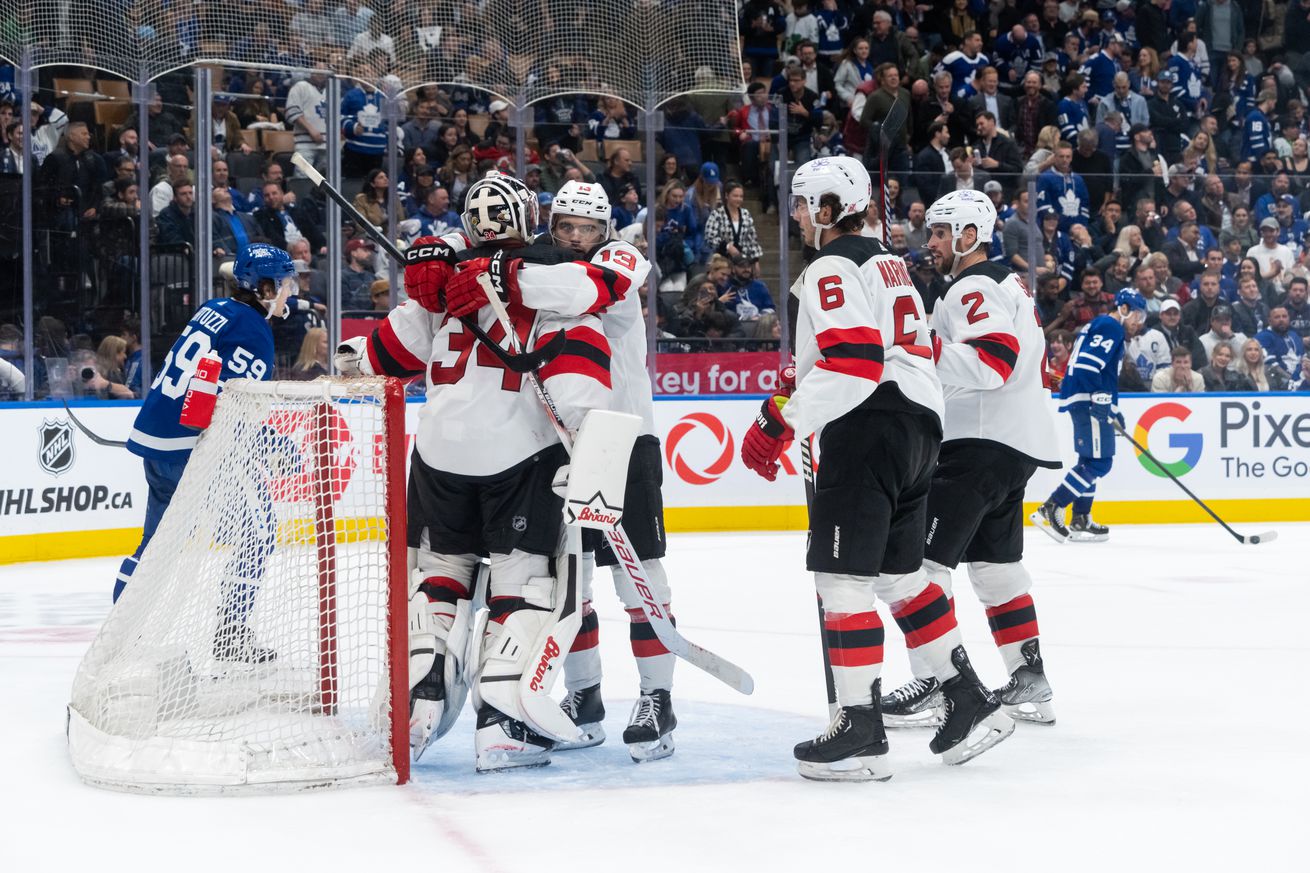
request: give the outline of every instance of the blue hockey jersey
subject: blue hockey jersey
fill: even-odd
[[[197,432],[178,423],[184,398],[200,358],[212,350],[224,360],[220,381],[234,378],[271,379],[274,360],[274,350],[272,332],[267,320],[251,306],[229,297],[208,301],[196,311],[167,355],[137,416],[127,444],[129,451],[144,458],[180,463],[187,459],[198,438]]]
[[[1124,330],[1120,322],[1109,315],[1101,315],[1091,321],[1076,339],[1060,389],[1061,411],[1087,411],[1093,394],[1108,393],[1112,398],[1112,411],[1117,412],[1119,370],[1124,351]]]
[[[957,50],[951,52],[945,56],[933,72],[947,71],[952,77],[952,85],[951,96],[956,99],[967,99],[973,79],[981,68],[990,65],[987,55],[980,53],[971,59],[961,51]]]
[[[1268,118],[1258,107],[1250,111],[1246,117],[1243,130],[1242,151],[1242,159],[1257,162],[1264,153],[1273,149],[1272,127]]]

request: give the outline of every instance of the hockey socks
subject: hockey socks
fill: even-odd
[[[993,638],[1004,660],[1007,672],[1012,673],[1026,663],[1021,648],[1025,642],[1038,638],[1039,633],[1034,604],[1031,595],[1024,594],[998,606],[986,608],[986,615]]]
[[[929,582],[917,596],[891,605],[893,614],[906,639],[906,643],[912,658],[921,657],[930,667],[934,676],[943,681],[951,678],[957,673],[951,662],[951,651],[962,642],[951,603],[939,585]]]
[[[649,622],[643,609],[626,609],[630,619],[630,642],[639,673],[641,694],[648,695],[657,689],[671,690],[676,657],[662,644]],[[676,620],[665,602],[664,609],[671,622],[676,626]]]
[[[824,635],[838,700],[843,707],[866,705],[874,702],[873,689],[878,683],[883,660],[884,628],[879,615],[875,610],[853,613],[842,613],[824,609]]]
[[[583,614],[580,629],[565,660],[565,688],[571,692],[580,691],[600,683],[602,676],[601,658],[598,646],[599,638],[599,619],[590,601],[584,601],[582,608]]]
[[[1094,458],[1082,457],[1078,464],[1069,470],[1060,486],[1052,494],[1050,498],[1060,509],[1072,503],[1076,514],[1090,514],[1096,491],[1096,480],[1108,473],[1113,463],[1113,458]]]

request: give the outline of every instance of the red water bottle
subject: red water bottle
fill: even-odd
[[[222,360],[218,355],[211,351],[201,357],[185,395],[179,421],[184,426],[196,429],[203,429],[209,426],[215,409],[219,379],[222,369]]]

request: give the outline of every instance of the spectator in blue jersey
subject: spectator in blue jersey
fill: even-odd
[[[627,140],[635,139],[637,135],[636,124],[629,114],[626,104],[618,97],[603,97],[599,99],[598,109],[589,118],[587,124],[589,137],[600,143],[606,140],[620,139]]]
[[[413,217],[404,224],[414,226],[407,234],[411,242],[421,236],[440,236],[460,230],[462,226],[459,215],[451,207],[449,191],[439,186],[427,188],[424,200]]]
[[[1290,319],[1288,307],[1284,305],[1278,305],[1269,309],[1269,324],[1267,328],[1257,333],[1254,338],[1259,341],[1266,354],[1265,363],[1268,368],[1279,371],[1285,379],[1290,379],[1296,374],[1300,360],[1305,355],[1305,345],[1301,336],[1295,331],[1290,329]]]
[[[1001,90],[1013,94],[1019,91],[1023,78],[1028,71],[1040,69],[1045,53],[1037,35],[1028,31],[1023,24],[1015,24],[1007,31],[999,35],[995,41],[992,54],[992,59],[1000,77]]]
[[[294,267],[288,253],[259,242],[246,247],[233,270],[238,287],[230,297],[214,299],[202,305],[169,351],[136,418],[127,443],[127,450],[143,459],[148,490],[143,536],[134,554],[122,562],[114,587],[113,600],[121,595],[169,505],[197,439],[197,433],[179,422],[183,402],[201,357],[213,351],[223,360],[220,381],[235,378],[270,379],[274,361],[273,338],[268,318],[285,314],[287,301],[296,285]],[[251,658],[257,653],[243,621],[262,574],[262,564],[276,532],[275,524],[264,539],[234,544],[223,585],[231,597],[220,606],[220,627],[214,639],[214,655],[221,660],[269,660],[265,657]]]
[[[233,258],[251,242],[259,239],[261,233],[252,216],[235,210],[229,188],[214,186],[212,194],[212,244],[214,257],[221,259]]]
[[[820,7],[814,14],[818,21],[818,27],[816,45],[819,54],[826,59],[829,64],[835,67],[839,60],[846,42],[850,24],[848,17],[838,7],[837,0],[821,0]]]
[[[1078,34],[1073,31],[1065,35],[1060,48],[1055,54],[1055,60],[1060,82],[1064,81],[1068,76],[1076,72],[1081,65],[1083,58],[1081,50],[1081,41]]]
[[[1086,79],[1088,83],[1089,104],[1095,106],[1108,99],[1115,91],[1114,83],[1117,74],[1121,72],[1120,61],[1124,40],[1116,32],[1105,45],[1095,52],[1084,62],[1079,71]]]
[[[978,71],[989,64],[989,58],[981,52],[983,41],[982,36],[976,31],[971,30],[965,33],[961,39],[959,49],[948,53],[942,60],[934,72],[944,71],[950,73],[952,80],[950,96],[954,100],[964,103],[976,93],[972,83]]]
[[[373,86],[386,59],[386,54],[379,49],[367,55],[357,84],[343,95],[340,113],[344,142],[341,159],[341,173],[348,178],[359,178],[382,165],[387,143],[386,125],[383,110],[385,96]]]
[[[775,305],[766,285],[755,277],[755,260],[741,255],[731,258],[731,271],[725,286],[720,289],[719,302],[740,321],[752,321],[764,314],[776,311]]]
[[[1196,62],[1196,40],[1194,34],[1184,32],[1178,36],[1177,50],[1168,60],[1168,68],[1175,72],[1178,81],[1174,87],[1179,104],[1190,114],[1204,114],[1208,105],[1208,90],[1203,87],[1203,75]]]
[[[1059,230],[1060,218],[1053,208],[1044,208],[1038,211],[1041,250],[1052,258],[1055,270],[1060,277],[1062,291],[1068,287],[1074,277],[1074,252],[1068,236]]]
[[[1243,122],[1241,156],[1244,160],[1258,161],[1269,151],[1273,150],[1273,130],[1271,117],[1277,105],[1277,92],[1272,90],[1264,90],[1258,94],[1254,108],[1249,111]]]
[[[742,52],[744,59],[750,62],[755,76],[763,76],[771,73],[773,64],[778,58],[778,38],[786,29],[786,12],[782,4],[768,0],[751,0],[742,9],[739,19],[739,29],[742,40]]]
[[[1069,142],[1061,140],[1054,149],[1054,161],[1051,168],[1041,173],[1037,179],[1038,209],[1051,208],[1058,214],[1060,230],[1067,233],[1072,224],[1087,224],[1090,219],[1091,200],[1086,183],[1078,174],[1072,172],[1073,148]]]
[[[656,136],[659,142],[667,152],[676,156],[679,168],[695,169],[703,163],[702,147],[702,137],[709,127],[687,98],[675,98],[666,105],[664,129]]]
[[[1275,209],[1276,204],[1285,196],[1290,196],[1291,186],[1290,176],[1285,172],[1280,171],[1274,174],[1269,180],[1269,190],[1258,198],[1252,206],[1252,220],[1258,223],[1266,218],[1276,218]]]
[[[1310,288],[1306,278],[1298,276],[1291,279],[1287,285],[1287,295],[1280,303],[1288,310],[1290,329],[1300,335],[1304,341],[1310,338]]]
[[[1117,407],[1119,365],[1124,353],[1125,322],[1131,319],[1138,328],[1145,319],[1146,302],[1136,291],[1125,289],[1115,294],[1113,311],[1094,319],[1076,342],[1066,373],[1060,387],[1061,409],[1071,416],[1078,462],[1051,495],[1031,516],[1033,523],[1060,543],[1068,539],[1096,542],[1108,539],[1109,529],[1096,523],[1091,516],[1097,481],[1111,470],[1115,452],[1115,434],[1112,423],[1123,426],[1123,418]],[[1067,527],[1064,521],[1064,509],[1073,503],[1073,518]]]
[[[1289,193],[1279,198],[1275,205],[1275,218],[1279,224],[1279,242],[1285,245],[1296,254],[1301,250],[1303,240],[1310,227],[1296,212],[1296,199]]]
[[[240,212],[249,212],[253,209],[239,189],[231,184],[229,165],[226,160],[213,160],[211,174],[213,187],[217,188],[221,187],[227,190],[231,199],[233,208]]]
[[[665,211],[664,233],[679,233],[692,253],[699,253],[702,241],[702,232],[698,225],[696,211],[686,201],[686,187],[680,180],[674,179],[666,184],[659,194],[659,206]]]
[[[1057,123],[1062,139],[1072,142],[1076,139],[1078,132],[1089,127],[1088,107],[1085,101],[1087,90],[1087,81],[1081,74],[1073,73],[1066,78],[1061,90],[1063,96],[1057,105]]]

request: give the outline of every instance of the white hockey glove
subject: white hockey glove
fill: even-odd
[[[344,376],[356,376],[365,375],[365,353],[367,338],[363,337],[354,337],[343,341],[338,345],[334,358],[334,365],[338,374]]]

